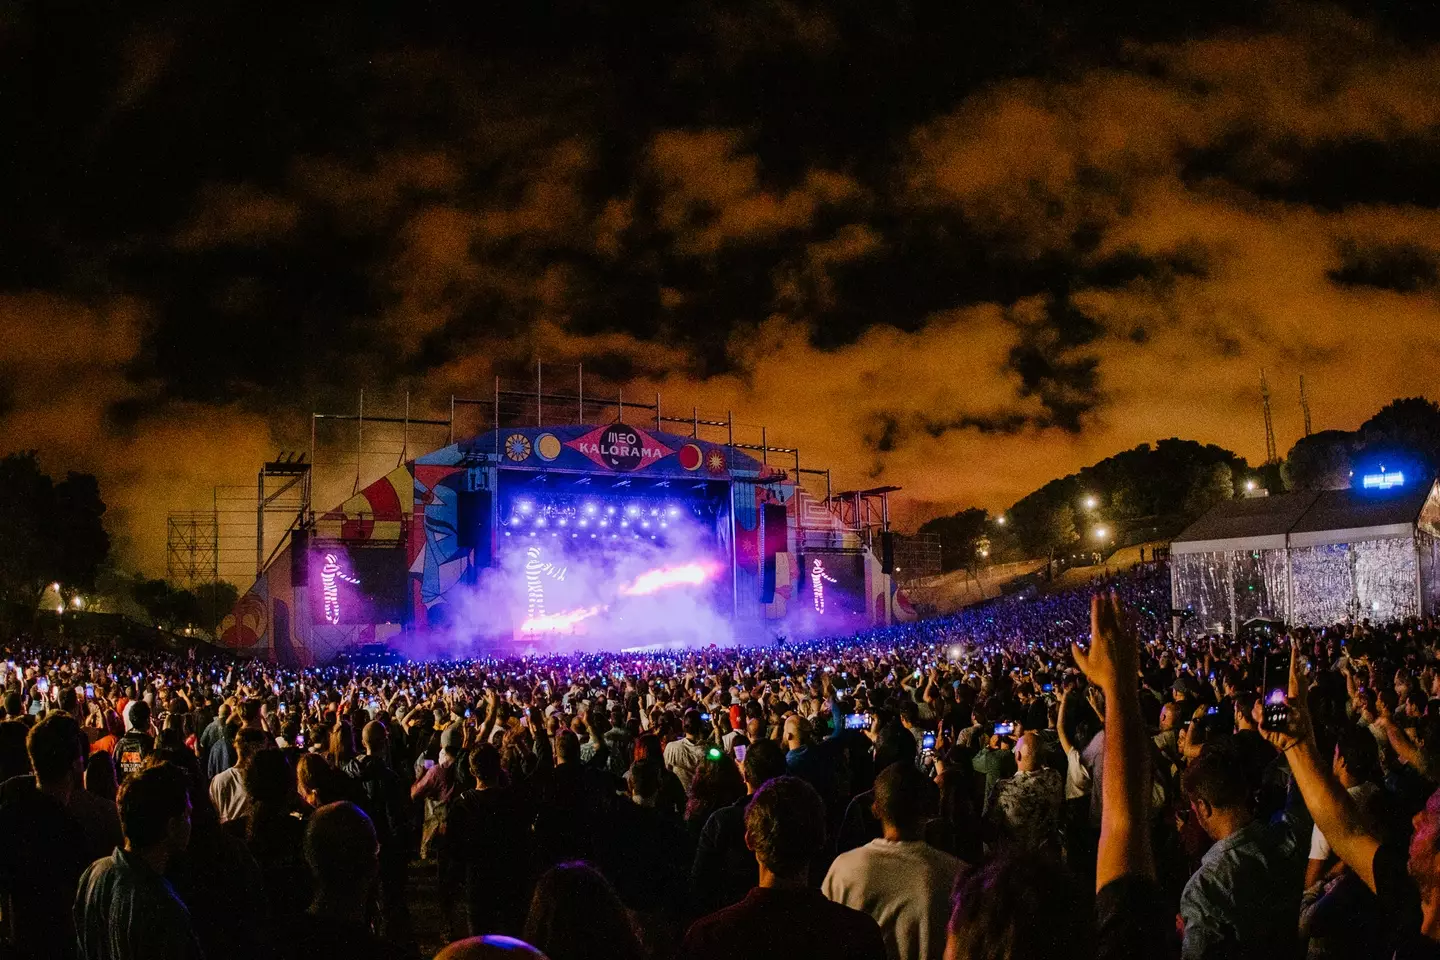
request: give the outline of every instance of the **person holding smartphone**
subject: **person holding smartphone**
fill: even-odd
[[[972,761],[972,768],[977,772],[985,774],[985,794],[987,805],[997,782],[1015,774],[1017,766],[1012,748],[1017,734],[1022,728],[1017,722],[1009,720],[999,720],[991,723],[991,734],[988,744],[977,753]]]

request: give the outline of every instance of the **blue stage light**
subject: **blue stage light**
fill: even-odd
[[[583,518],[578,521],[578,525],[581,527],[585,527],[588,526],[588,521]]]
[[[545,517],[538,517],[535,522],[536,526],[541,527],[546,526],[547,522]]]
[[[629,527],[629,521],[623,518],[620,522],[621,527]]]
[[[636,505],[632,504],[626,507],[626,514],[629,516],[638,516],[640,512],[640,508]]]
[[[597,512],[597,508],[595,504],[591,503],[587,503],[584,508],[585,513],[592,515]]]
[[[654,517],[659,515],[659,511],[658,508],[652,508],[650,511],[650,516]]]
[[[602,527],[608,527],[609,521],[602,518],[598,524]]]
[[[649,528],[650,524],[648,520],[644,520],[643,522],[642,520],[641,526],[645,528]]]
[[[520,501],[518,504],[518,509],[523,513],[530,513],[533,509],[533,504],[528,501]]]
[[[568,525],[568,521],[566,518],[562,517],[559,520],[559,525],[563,527]]]
[[[606,507],[606,511],[605,511],[607,515],[614,515],[616,512],[616,508],[612,505]]]
[[[680,509],[674,506],[670,506],[667,512],[669,517],[678,517],[680,513]]]
[[[514,525],[523,525],[524,519],[517,515],[510,518],[510,523]]]

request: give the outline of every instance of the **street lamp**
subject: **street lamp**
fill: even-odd
[[[1104,540],[1108,533],[1107,529],[1103,527],[1096,527],[1093,532],[1093,536],[1098,540]]]
[[[1256,488],[1256,484],[1255,480],[1251,479],[1247,479],[1245,482],[1245,490],[1248,492],[1253,492]]]
[[[1092,495],[1087,495],[1083,501],[1085,509],[1090,510],[1096,509],[1097,504],[1097,499]]]
[[[1002,526],[1006,524],[1007,518],[1002,514],[996,518],[996,523]]]

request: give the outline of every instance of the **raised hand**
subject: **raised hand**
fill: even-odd
[[[1303,676],[1299,643],[1292,642],[1287,696],[1288,720],[1285,731],[1271,729],[1263,723],[1263,706],[1256,704],[1261,713],[1261,730],[1266,739],[1283,752],[1311,736],[1311,726],[1306,703],[1306,688]]]
[[[1138,641],[1118,595],[1112,591],[1096,594],[1092,599],[1091,622],[1091,642],[1089,652],[1082,650],[1078,644],[1072,643],[1072,656],[1091,683],[1108,693],[1120,688],[1121,684],[1135,685],[1138,672]]]

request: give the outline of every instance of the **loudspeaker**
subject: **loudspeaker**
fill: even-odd
[[[889,530],[881,532],[881,572],[887,575],[894,574],[894,546],[895,534]]]
[[[297,528],[291,532],[290,546],[291,578],[292,587],[303,587],[308,585],[310,531],[306,528]]]
[[[491,496],[489,492],[481,490],[472,492],[462,492],[458,495],[456,528],[457,544],[463,549],[476,551],[472,566],[489,566],[491,559]]]
[[[774,601],[776,586],[776,555],[785,551],[788,530],[784,504],[764,504],[762,508],[762,580],[761,603],[770,603]]]

